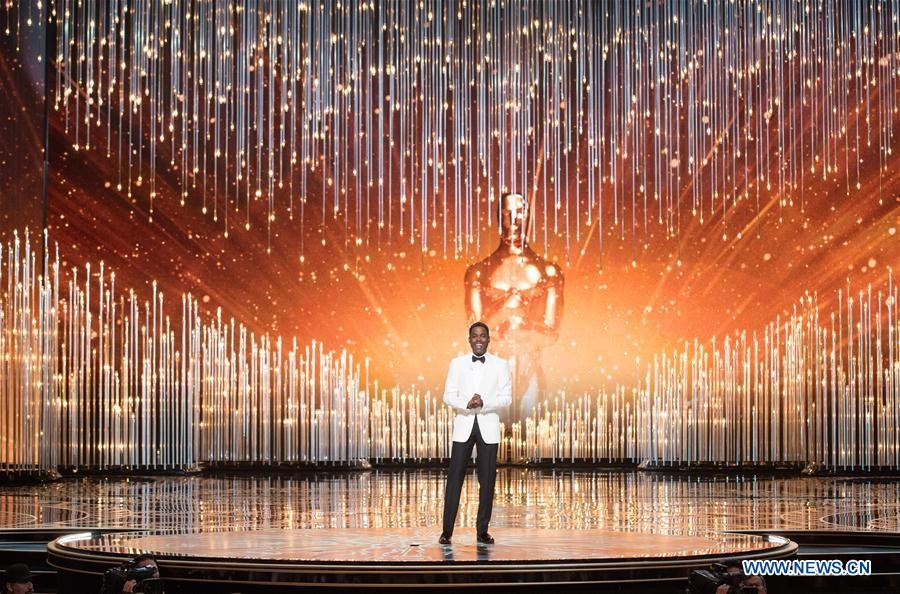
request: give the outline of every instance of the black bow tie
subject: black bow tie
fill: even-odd
[[[472,362],[480,361],[481,363],[485,363],[485,356],[478,356],[472,355]]]

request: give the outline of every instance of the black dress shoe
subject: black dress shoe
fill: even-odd
[[[478,543],[485,544],[494,544],[495,540],[489,533],[485,532],[477,535],[477,539]]]
[[[442,533],[439,538],[439,543],[443,545],[447,545],[451,544],[451,537],[447,535]]]

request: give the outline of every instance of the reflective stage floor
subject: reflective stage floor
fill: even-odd
[[[501,467],[498,476],[491,531],[498,543],[490,547],[476,546],[473,529],[477,507],[477,482],[472,472],[465,483],[453,546],[438,546],[445,476],[439,471],[372,471],[260,476],[191,476],[69,480],[43,485],[0,488],[0,525],[6,530],[93,531],[65,537],[50,547],[50,560],[64,575],[97,577],[105,567],[144,551],[159,555],[165,576],[218,583],[222,592],[281,591],[297,585],[326,586],[396,585],[414,587],[489,584],[634,584],[647,579],[680,586],[691,569],[708,565],[711,560],[786,557],[797,552],[794,543],[778,536],[829,534],[829,542],[858,542],[859,535],[888,538],[900,531],[900,482],[893,478],[850,478],[689,475],[634,471],[557,471]]]
[[[438,471],[369,471],[263,476],[189,476],[67,480],[35,486],[0,487],[0,525],[6,528],[85,527],[142,529],[187,532],[213,532],[283,528],[419,528],[439,534],[445,475]],[[900,532],[900,480],[896,478],[851,478],[743,476],[704,476],[633,471],[553,471],[515,468],[499,468],[491,527],[498,535],[506,528],[584,529],[681,534],[742,530],[838,530]],[[477,509],[477,483],[473,470],[464,484],[457,526],[473,528]]]
[[[689,536],[639,532],[634,533],[599,530],[560,530],[528,528],[505,528],[498,543],[490,546],[477,544],[474,530],[457,530],[451,545],[440,545],[429,530],[406,528],[355,529],[334,528],[330,529],[272,529],[223,533],[203,533],[150,535],[129,532],[92,536],[88,533],[65,539],[65,546],[84,552],[113,553],[129,555],[145,552],[176,557],[194,557],[322,563],[417,563],[498,561],[507,562],[562,562],[579,560],[622,559],[669,557],[728,556],[738,553],[752,555],[780,547],[784,542],[767,540],[754,535],[715,533],[702,536]]]

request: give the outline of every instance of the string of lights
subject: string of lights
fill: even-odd
[[[730,240],[773,198],[781,209],[805,209],[807,187],[813,178],[834,181],[836,192],[851,198],[860,186],[862,162],[875,159],[880,174],[889,168],[898,103],[899,3],[879,0],[752,0],[725,3],[688,0],[634,3],[511,1],[344,2],[340,0],[53,0],[48,3],[4,2],[5,20],[19,27],[56,19],[56,75],[51,100],[76,150],[98,150],[117,163],[116,192],[149,201],[150,218],[159,200],[176,201],[209,214],[226,235],[236,227],[263,226],[270,238],[276,217],[297,226],[302,259],[307,226],[343,223],[343,247],[364,254],[398,240],[447,256],[462,257],[477,249],[499,195],[520,192],[535,202],[531,243],[546,250],[554,238],[570,245],[595,232],[601,250],[610,227],[623,237],[676,236],[688,223],[714,224]]]
[[[116,287],[115,273],[88,265],[61,272],[57,247],[51,251],[46,233],[41,263],[26,233],[23,241],[16,235],[0,254],[0,314],[0,470],[22,472],[122,467],[164,469],[191,468],[201,464],[323,464],[413,462],[448,458],[453,414],[436,393],[380,384],[349,351],[333,352],[314,341],[308,345],[266,334],[258,337],[234,321],[202,317],[195,297],[182,295],[180,320],[173,321],[155,285],[149,300]],[[839,291],[837,308],[825,313],[814,294],[804,295],[790,313],[769,323],[760,334],[741,330],[720,340],[685,342],[681,348],[659,353],[644,365],[637,359],[635,383],[573,396],[562,393],[541,402],[530,418],[505,428],[499,454],[504,462],[573,461],[678,464],[820,464],[827,467],[853,469],[900,468],[900,316],[897,311],[898,290],[890,276],[885,287]]]

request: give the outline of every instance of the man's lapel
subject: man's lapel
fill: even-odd
[[[464,367],[465,371],[464,376],[464,381],[466,390],[467,398],[477,391],[473,383],[475,378],[475,373],[474,366],[476,363],[471,361],[471,356],[468,356],[464,362]]]

